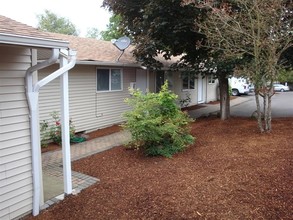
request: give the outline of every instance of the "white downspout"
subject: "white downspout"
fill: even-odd
[[[30,118],[31,138],[32,152],[32,165],[33,187],[33,214],[34,216],[39,214],[40,194],[40,183],[41,179],[40,174],[40,166],[41,162],[40,157],[40,143],[39,132],[38,109],[38,93],[33,92],[33,84],[34,86],[33,77],[33,73],[38,70],[54,64],[57,60],[59,56],[59,49],[53,49],[51,57],[47,60],[33,66],[27,69],[25,78],[26,82],[26,94],[28,102],[30,114],[29,116]]]
[[[32,149],[32,162],[33,184],[33,215],[35,216],[39,214],[40,208],[40,190],[41,180],[40,173],[41,171],[40,166],[41,162],[40,157],[41,152],[40,151],[40,135],[39,126],[38,103],[38,97],[40,88],[56,78],[66,72],[74,66],[76,61],[75,57],[76,53],[73,53],[71,61],[69,64],[56,71],[50,75],[38,82],[34,84],[33,81],[33,72],[54,64],[57,60],[59,56],[59,49],[52,49],[52,56],[47,60],[43,62],[29,68],[26,72],[26,93],[29,106],[30,114],[31,139]]]

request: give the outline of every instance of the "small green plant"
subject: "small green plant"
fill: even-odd
[[[176,103],[177,95],[169,91],[167,82],[166,81],[159,93],[151,93],[143,94],[137,90],[131,90],[132,98],[126,99],[126,101],[132,108],[132,110],[124,114],[126,121],[123,127],[131,132],[132,138],[128,146],[137,149],[142,150],[146,155],[155,156],[159,155],[167,157],[170,157],[176,153],[181,151],[194,142],[194,137],[190,133],[190,127],[189,125],[192,120],[188,115],[180,110]]]
[[[59,112],[53,111],[55,112],[51,113],[51,117],[53,118],[53,124],[50,128],[49,131],[50,137],[53,142],[59,144],[57,145],[61,145],[62,143],[62,137],[61,128],[60,117],[58,113]],[[74,125],[73,125],[71,120],[69,121],[70,131],[70,140],[74,137],[75,133],[75,129]]]
[[[48,142],[51,141],[59,145],[62,145],[62,131],[59,113],[55,111],[50,114],[52,118],[52,122],[51,124],[45,120],[44,120],[40,123],[41,141],[41,146],[45,147],[46,145],[47,147]],[[71,119],[69,120],[70,136],[70,142],[81,142],[85,140],[83,137],[81,141],[80,138],[79,138],[75,136],[75,128],[73,124]]]
[[[191,95],[188,91],[186,94],[186,97],[182,99],[179,100],[179,103],[181,108],[186,107],[190,104],[191,100]]]
[[[48,130],[47,132],[49,125],[49,123],[45,120],[43,120],[40,124],[41,141],[41,147],[47,147],[48,145],[48,141],[50,138]]]

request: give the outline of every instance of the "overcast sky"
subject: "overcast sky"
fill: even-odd
[[[101,7],[103,0],[7,0],[1,4],[0,9],[0,14],[31,26],[37,27],[38,20],[36,16],[39,14],[43,14],[45,9],[47,9],[56,14],[60,17],[64,17],[69,19],[76,27],[80,32],[83,37],[86,33],[88,28],[92,28],[93,27],[98,28],[99,31],[105,30],[110,18],[110,14],[108,11]]]

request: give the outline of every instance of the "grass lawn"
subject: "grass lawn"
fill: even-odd
[[[147,158],[137,151],[127,150],[121,146],[80,160],[73,163],[73,170],[99,178],[100,182],[84,190],[76,196],[68,196],[61,202],[44,211],[38,216],[33,219],[154,219],[293,219],[293,118],[272,120],[273,132],[269,134],[260,134],[255,121],[251,119],[233,118],[227,121],[221,121],[215,118],[199,119],[192,124],[192,134],[197,138],[195,143],[186,150],[170,159],[159,157]]]

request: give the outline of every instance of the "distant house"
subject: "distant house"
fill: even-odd
[[[211,77],[207,77],[197,76],[195,79],[190,76],[175,72],[168,71],[168,66],[172,61],[164,61],[166,71],[151,72],[135,60],[132,53],[133,47],[131,46],[125,50],[121,58],[117,60],[121,53],[110,41],[105,41],[87,38],[51,33],[51,36],[59,38],[69,42],[69,47],[77,50],[77,61],[75,67],[69,72],[69,81],[70,115],[78,132],[87,132],[123,122],[122,113],[130,109],[128,105],[123,101],[130,96],[128,89],[133,86],[143,91],[154,92],[158,92],[165,80],[169,80],[169,88],[178,95],[180,99],[186,99],[188,95],[190,99],[189,106],[216,100],[217,81]],[[40,114],[41,120],[49,120],[52,112],[58,110],[57,106],[60,101],[58,85],[59,85],[58,78],[40,92]],[[56,64],[40,71],[40,76],[43,77],[57,68]]]
[[[68,42],[54,37],[31,27],[0,15],[0,219],[14,219],[33,211],[33,215],[37,215],[43,202],[41,157],[39,140],[38,99],[39,89],[45,86],[55,77],[60,77],[63,79],[60,87],[64,90],[59,95],[63,97],[62,105],[61,109],[63,113],[62,122],[65,124],[69,122],[68,101],[68,87],[67,72],[75,65],[75,56],[73,51],[68,50]],[[63,140],[64,148],[66,152],[63,156],[63,167],[69,168],[63,175],[69,178],[64,179],[64,192],[70,194],[72,190],[71,180],[69,136],[65,135]],[[52,64],[57,61],[60,63],[56,68],[57,72],[51,72],[48,76],[42,80],[37,79],[39,69]],[[46,52],[52,54],[51,58],[41,63],[37,63],[37,56],[40,51]],[[63,127],[64,134],[68,133],[68,129]]]

